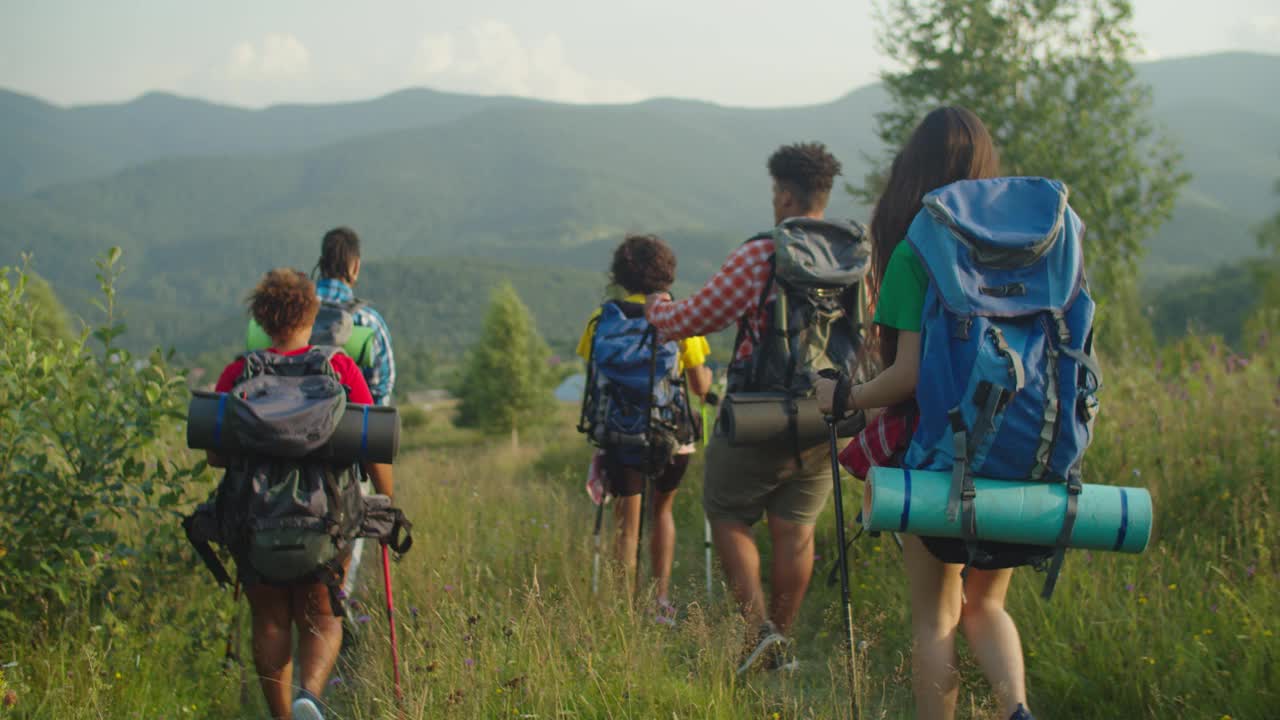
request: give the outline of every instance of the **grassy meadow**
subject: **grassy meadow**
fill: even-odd
[[[524,436],[522,448],[454,428],[444,410],[412,419],[397,472],[400,501],[415,525],[416,546],[393,567],[404,691],[404,718],[852,718],[844,671],[839,589],[825,583],[836,549],[830,508],[818,528],[819,567],[795,634],[802,668],[792,676],[734,678],[733,667],[745,631],[718,582],[710,600],[703,589],[703,530],[700,506],[701,462],[694,463],[676,505],[679,536],[674,581],[681,615],[675,628],[654,623],[648,598],[632,604],[616,582],[590,594],[592,507],[581,487],[590,449],[572,429],[571,408],[561,420]],[[1186,342],[1147,362],[1109,367],[1096,440],[1086,467],[1087,481],[1147,486],[1157,505],[1157,531],[1146,555],[1072,552],[1052,602],[1038,599],[1042,577],[1028,569],[1016,573],[1009,604],[1024,637],[1032,708],[1039,718],[1267,718],[1280,703],[1280,563],[1274,550],[1280,531],[1275,505],[1280,471],[1280,351],[1264,345],[1246,359],[1205,344]],[[106,613],[88,601],[0,637],[0,719],[265,718],[249,657],[247,613],[185,552],[187,568],[159,591]],[[862,537],[853,547],[851,572],[861,664],[861,718],[911,718],[906,592],[899,551],[890,538]],[[378,558],[370,553],[361,572],[362,589],[352,613],[357,634],[325,699],[336,718],[396,718]],[[962,645],[962,718],[996,718],[989,690]],[[165,556],[98,558],[140,575],[173,571]],[[224,667],[224,643],[235,620],[241,623],[239,651],[248,668]],[[847,517],[856,516],[858,481],[847,480]]]

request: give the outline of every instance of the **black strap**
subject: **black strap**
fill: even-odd
[[[1082,490],[1082,484],[1078,475],[1073,473],[1066,482],[1067,496],[1067,502],[1062,527],[1056,540],[1054,553],[1048,569],[1045,583],[1041,595],[1044,600],[1050,599],[1055,588],[1057,580],[1064,563],[1066,550],[1072,534],[1078,511],[1078,498]]]
[[[185,533],[190,543],[220,586],[226,587],[232,584],[232,580],[225,567],[218,558],[215,552],[207,541],[195,539],[193,530],[195,519],[194,514],[183,518],[182,523]]]
[[[592,361],[594,353],[594,336],[601,316],[598,314],[589,322],[591,339],[588,344],[588,352],[586,360],[587,373],[584,382],[584,387],[582,399],[580,406],[580,415],[577,430],[581,433],[588,433],[590,429],[587,416],[587,405],[592,386],[595,381],[596,371]]]

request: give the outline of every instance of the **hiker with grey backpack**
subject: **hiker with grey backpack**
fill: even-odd
[[[712,538],[733,595],[747,623],[747,635],[737,671],[741,674],[756,668],[786,672],[798,667],[789,633],[810,583],[814,558],[814,526],[832,490],[826,423],[816,404],[812,381],[819,370],[835,368],[854,374],[861,346],[860,291],[870,252],[859,224],[823,219],[839,163],[819,142],[783,146],[769,158],[774,228],[745,241],[701,289],[678,303],[663,293],[649,296],[646,316],[664,340],[708,334],[736,325],[738,330],[716,428],[707,447],[703,505],[712,527]],[[766,602],[753,526],[766,517],[772,546],[771,597]]]
[[[1004,606],[1013,568],[1026,565],[1047,566],[1046,597],[1052,590],[1076,517],[1083,455],[1091,438],[1100,376],[1092,351],[1093,303],[1083,276],[1082,223],[1067,204],[1067,188],[1052,179],[999,177],[998,155],[981,120],[966,108],[944,107],[927,114],[897,156],[873,216],[875,321],[882,372],[861,385],[845,377],[819,380],[818,391],[823,410],[837,417],[850,412],[877,413],[866,432],[844,453],[854,474],[869,474],[862,513],[876,513],[873,488],[877,467],[901,466],[903,504],[890,508],[902,533],[911,607],[913,688],[918,719],[948,720],[955,715],[959,686],[955,640],[959,630],[994,690],[1003,718],[1031,720],[1019,632]],[[1045,519],[1059,530],[1055,545],[1038,545],[997,540],[996,505],[979,505],[1000,481],[1050,484],[1064,489],[1063,512]],[[959,537],[921,536],[910,531],[924,517],[960,527]],[[917,488],[932,477],[950,485],[950,494],[935,494],[933,502],[911,502],[913,474]]]
[[[312,328],[320,306],[314,284],[299,270],[278,269],[268,272],[248,297],[251,316],[271,339],[270,348],[248,352],[222,370],[213,394],[196,394],[188,416],[188,445],[207,450],[209,464],[227,470],[214,495],[183,521],[188,538],[221,585],[232,581],[210,543],[222,546],[234,558],[237,589],[242,585],[252,612],[253,658],[272,717],[317,720],[323,717],[321,697],[335,665],[342,642],[343,582],[348,570],[353,542],[362,537],[376,538],[401,553],[411,546],[410,525],[390,503],[393,488],[392,461],[397,450],[399,425],[393,409],[377,408],[357,364],[337,347],[311,345]],[[378,494],[362,498],[358,481],[367,474]],[[293,668],[293,629],[297,626],[298,677]],[[295,679],[301,691],[292,697]]]

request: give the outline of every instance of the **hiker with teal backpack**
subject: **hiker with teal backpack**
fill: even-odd
[[[905,532],[915,516],[931,513],[957,519],[965,530],[960,538],[904,536],[904,560],[910,588],[913,684],[917,718],[954,718],[959,686],[954,638],[960,630],[998,698],[1003,718],[1029,720],[1024,664],[1018,630],[1004,606],[1013,567],[1049,565],[1048,595],[1074,522],[1083,453],[1091,437],[1099,375],[1092,353],[1093,306],[1083,275],[1082,223],[1066,203],[1067,188],[1051,179],[999,177],[998,156],[983,122],[967,109],[944,106],[925,117],[895,159],[871,224],[874,247],[873,293],[882,372],[860,385],[843,378],[820,380],[818,391],[824,410],[838,416],[851,411],[882,412],[865,432],[876,433],[877,442],[855,441],[846,452],[855,456],[873,454],[870,465],[899,465],[909,488],[911,472],[944,471],[952,481],[950,497],[938,507],[901,507],[901,529]],[[1038,480],[1064,485],[1068,499],[1056,547],[983,540],[975,511],[975,476],[1008,481]]]
[[[781,146],[766,163],[772,181],[772,229],[752,236],[730,255],[718,272],[690,297],[674,302],[666,293],[649,296],[646,315],[664,340],[708,334],[736,325],[738,330],[729,364],[727,388],[706,454],[703,506],[711,523],[712,539],[732,593],[748,626],[737,670],[740,675],[758,668],[785,673],[799,667],[789,634],[809,586],[813,568],[815,524],[832,490],[825,424],[814,397],[812,375],[834,367],[853,374],[861,347],[860,286],[869,263],[869,248],[859,224],[823,217],[840,163],[820,142]],[[761,577],[761,558],[752,527],[765,518],[771,544],[770,595],[766,598]]]
[[[655,235],[635,235],[627,237],[613,253],[610,271],[611,283],[626,293],[622,299],[606,302],[590,318],[576,350],[587,363],[588,371],[579,428],[601,451],[607,486],[603,489],[615,498],[615,559],[628,577],[639,575],[640,543],[645,517],[651,518],[651,572],[655,585],[658,621],[670,624],[676,610],[670,599],[670,574],[674,556],[675,528],[672,511],[675,496],[701,433],[699,419],[691,409],[690,395],[705,399],[712,377],[705,363],[710,348],[704,337],[661,343],[643,315],[646,294],[668,290],[675,281],[676,257],[668,245]],[[600,497],[595,530],[598,542],[605,498]]]
[[[269,401],[276,389],[288,385],[296,390],[289,398],[301,398],[314,406],[303,426],[280,428],[282,438],[300,446],[260,447],[234,454],[208,450],[209,464],[228,471],[213,500],[184,522],[189,537],[218,577],[207,542],[216,542],[229,548],[236,561],[236,573],[252,608],[253,660],[273,718],[322,719],[320,697],[332,672],[342,643],[342,582],[348,567],[352,542],[365,532],[366,506],[357,485],[362,471],[370,477],[377,492],[389,500],[393,490],[391,465],[374,462],[355,463],[326,460],[315,445],[329,437],[316,429],[340,415],[347,402],[371,405],[374,400],[356,362],[336,348],[313,346],[309,339],[320,305],[314,285],[303,272],[278,268],[267,273],[248,298],[251,316],[272,340],[269,349],[249,352],[223,369],[215,387],[222,402],[214,435],[240,432],[235,413],[256,398]],[[300,695],[293,699],[293,626],[297,626]],[[253,444],[255,437],[236,437],[242,448]],[[222,425],[223,406],[230,406],[226,426]],[[320,518],[307,514],[324,511]]]

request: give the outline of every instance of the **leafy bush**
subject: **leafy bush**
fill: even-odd
[[[184,378],[172,371],[159,351],[142,361],[116,345],[126,326],[116,318],[115,291],[120,251],[116,247],[96,262],[102,297],[96,304],[104,316],[102,323],[71,338],[42,331],[41,306],[29,300],[27,268],[0,268],[0,465],[6,474],[5,492],[0,494],[0,592],[7,600],[0,609],[0,633],[10,624],[65,616],[67,610],[91,611],[96,621],[113,628],[114,608],[146,596],[146,590],[162,586],[171,572],[184,571],[187,563],[175,562],[181,549],[174,508],[182,501],[188,481],[204,470],[201,463],[194,467],[182,453],[171,454],[173,419],[183,417]],[[141,556],[165,556],[155,572],[142,573],[136,564]]]

